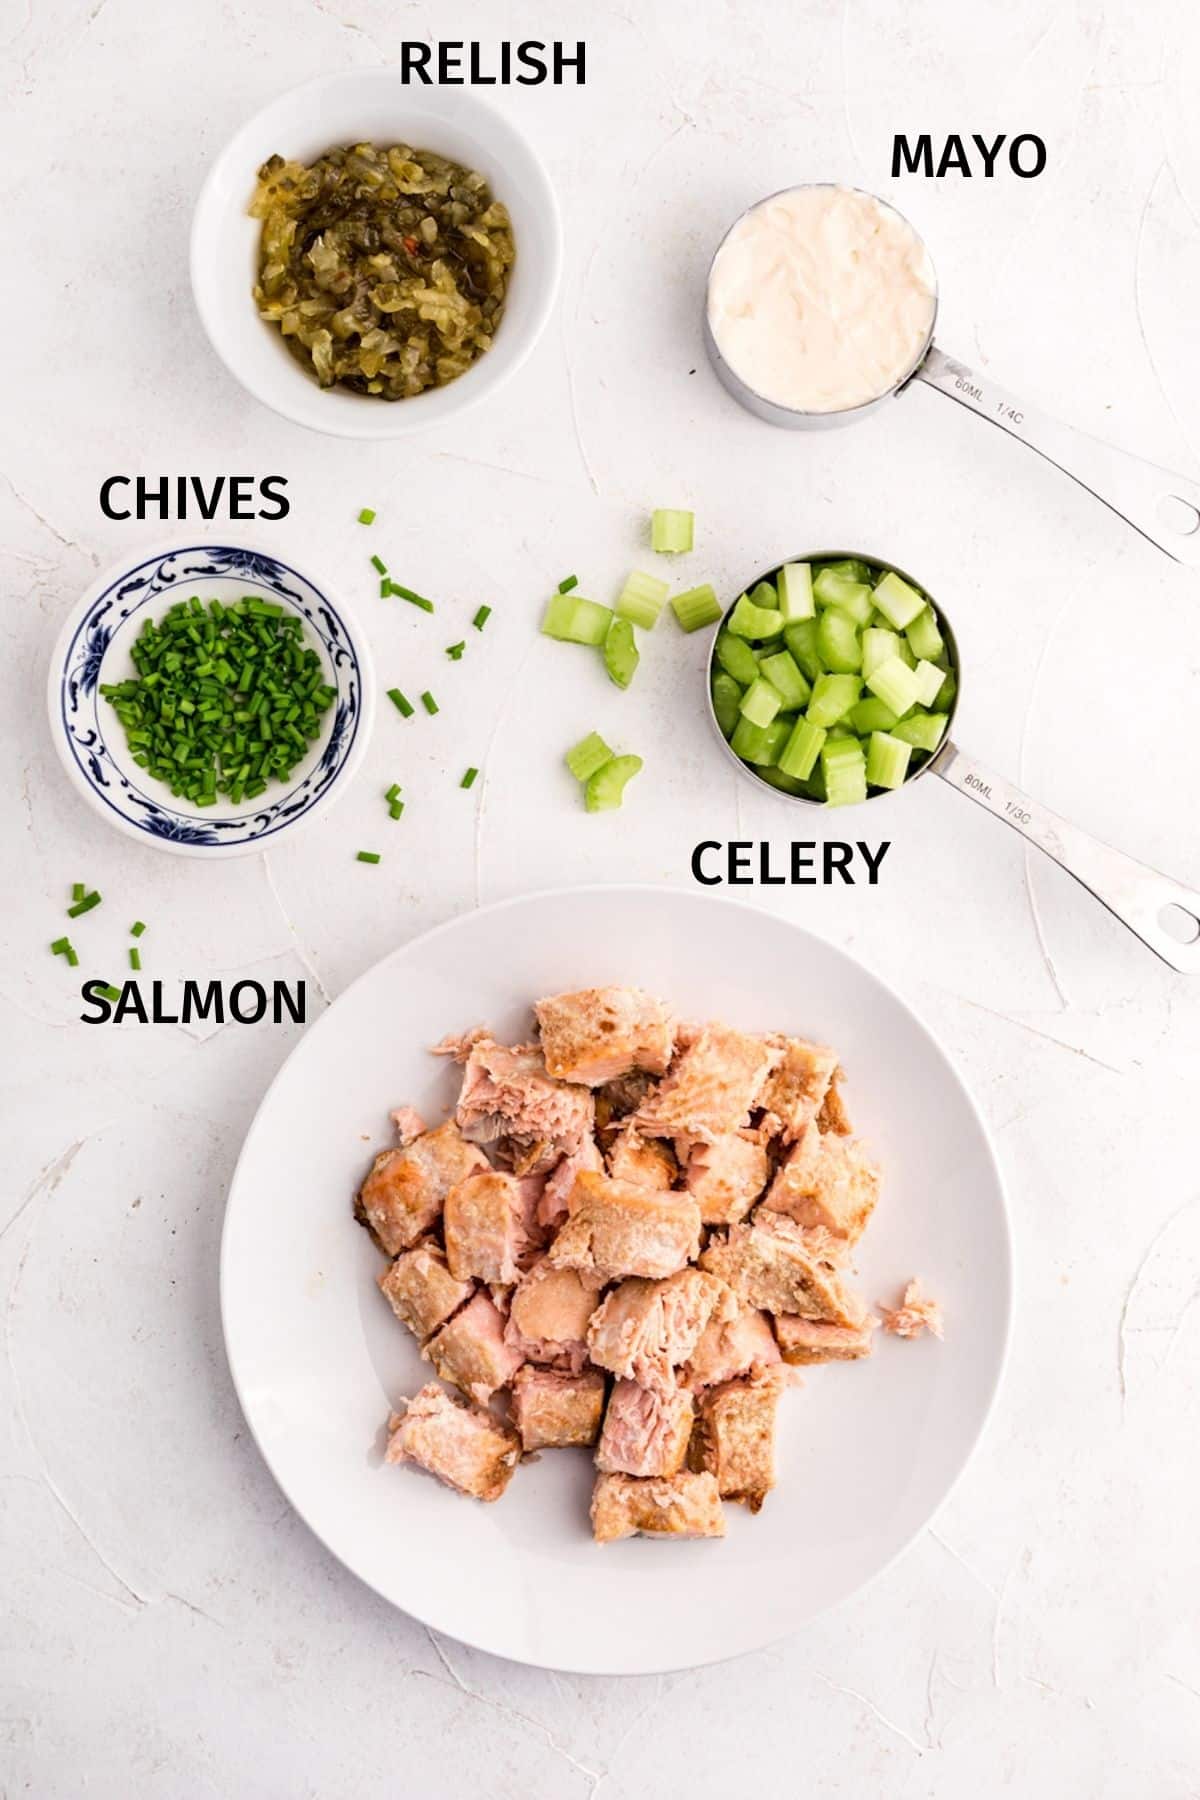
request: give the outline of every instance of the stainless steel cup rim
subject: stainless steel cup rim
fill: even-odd
[[[761,407],[772,409],[801,425],[810,424],[815,427],[835,421],[850,423],[872,411],[883,401],[901,392],[914,378],[932,347],[939,305],[939,285],[936,267],[923,236],[900,209],[873,192],[847,183],[826,181],[794,183],[764,196],[742,210],[727,228],[711,257],[705,281],[704,310],[704,339],[709,355],[726,379],[726,384],[736,396],[739,387]],[[709,303],[715,265],[731,235],[750,214],[778,199],[796,192],[823,189],[854,193],[874,201],[891,212],[912,231],[925,250],[933,277],[933,307],[928,330],[919,350],[905,371],[891,387],[853,407],[816,411],[790,407],[761,393],[738,372],[720,350],[709,321]]]
[[[955,634],[942,608],[926,586],[894,562],[860,549],[808,552],[783,558],[755,576],[738,593],[750,593],[760,581],[773,581],[785,563],[820,563],[853,559],[867,563],[882,573],[892,571],[925,597],[936,612],[939,627],[947,647],[955,680],[955,693],[948,712],[946,728],[939,746],[902,784],[900,789],[867,795],[867,801],[884,798],[888,792],[901,792],[933,769],[951,745],[951,732],[962,692],[961,664]],[[734,752],[717,719],[712,694],[712,680],[716,666],[716,642],[737,602],[735,598],[725,610],[712,638],[705,667],[706,701],[712,728],[727,757],[759,789],[787,802],[822,808],[826,803],[805,794],[792,794],[768,781]]]

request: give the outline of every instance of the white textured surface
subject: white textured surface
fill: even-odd
[[[429,1793],[718,1795],[796,1781],[827,1794],[1181,1796],[1200,1792],[1200,1661],[1195,1513],[1200,1236],[1194,1114],[1200,1040],[1195,994],[1015,838],[933,781],[869,810],[869,832],[894,838],[880,890],[764,892],[896,981],[945,1039],[993,1125],[1009,1178],[1017,1234],[1018,1311],[1011,1371],[985,1445],[933,1530],[872,1590],[791,1642],[723,1669],[638,1682],[567,1680],[490,1661],[428,1636],[345,1577],[292,1518],[247,1440],[223,1365],[214,1286],[222,1196],[244,1127],[291,1039],[286,1031],[84,1030],[66,969],[45,954],[71,880],[96,882],[107,902],[74,932],[87,965],[115,974],[131,917],[147,918],[147,973],[307,973],[330,995],[398,940],[468,904],[556,881],[613,877],[684,882],[698,836],[791,836],[792,816],[721,767],[695,703],[700,646],[656,636],[634,691],[618,697],[588,661],[532,635],[546,584],[573,567],[603,596],[635,556],[646,504],[696,503],[704,547],[692,564],[724,589],[780,554],[833,545],[879,549],[924,578],[951,611],[970,672],[962,742],[1088,828],[1198,884],[1193,777],[1200,613],[1196,583],[1019,447],[924,391],[843,435],[780,437],[736,412],[701,366],[698,287],[711,243],[745,202],[802,176],[853,179],[896,199],[930,240],[943,288],[940,341],[1053,412],[1196,475],[1200,173],[1196,20],[1168,3],[980,8],[870,3],[588,9],[588,87],[499,94],[546,155],[566,212],[568,272],[557,318],[519,385],[452,431],[388,450],[305,437],[244,399],[209,355],[189,306],[184,255],[191,200],[212,151],[270,93],[339,63],[374,64],[407,36],[533,36],[571,29],[559,7],[390,6],[383,0],[143,7],[132,0],[12,1],[4,10],[5,317],[17,319],[0,430],[8,874],[2,983],[7,1070],[0,1568],[0,1793],[74,1797]],[[266,539],[344,577],[371,629],[382,673],[429,674],[445,704],[436,721],[381,722],[359,789],[313,834],[260,861],[197,870],[124,844],[80,806],[55,767],[39,707],[45,658],[62,614],[95,566],[161,531],[101,521],[95,491],[115,471],[287,474],[294,514]],[[1040,131],[1051,161],[1039,181],[888,182],[892,130]],[[555,758],[592,723],[647,755],[647,770],[619,818],[585,819]],[[432,593],[496,607],[485,641],[456,669],[442,659],[453,607],[433,623],[372,602],[368,547]],[[403,825],[382,824],[378,790],[398,778],[410,792]],[[469,797],[452,784],[468,760],[487,770]],[[360,843],[387,849],[376,871],[350,860]],[[352,520],[364,502],[380,510],[370,541]]]

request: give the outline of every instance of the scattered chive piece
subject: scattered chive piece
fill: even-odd
[[[402,691],[397,688],[388,689],[388,696],[404,718],[411,717],[415,710]]]
[[[488,619],[491,615],[492,609],[486,605],[481,605],[474,616],[472,623],[475,629],[482,631]]]
[[[436,715],[439,710],[438,704],[430,691],[427,690],[421,694],[420,698],[427,713],[431,715]]]
[[[689,633],[713,623],[721,617],[722,608],[710,583],[702,585],[671,597],[671,606],[682,629]]]
[[[477,768],[473,767],[469,767],[465,772],[460,783],[460,787],[464,789],[469,789],[475,781],[479,772]]]
[[[614,753],[600,735],[593,731],[569,749],[564,756],[567,766],[576,779],[585,783],[596,771],[613,758]]]
[[[382,560],[378,555],[372,555],[370,560],[372,565],[381,576],[387,576],[387,571],[386,566]]]
[[[77,882],[73,884],[72,893],[72,902],[78,902],[84,898],[86,891],[85,883]]]
[[[378,853],[361,850],[356,853],[356,860],[362,863],[370,864],[374,865],[380,863],[382,856]]]
[[[51,953],[57,955],[64,955],[69,947],[69,940],[65,935],[53,941],[50,946]]]
[[[79,958],[73,947],[68,943],[64,953],[69,967],[74,968],[78,966],[79,962]]]
[[[385,792],[385,799],[389,804],[397,799],[400,795],[402,791],[401,787],[399,783],[393,783],[389,789]]]
[[[465,651],[465,641],[461,641],[446,648],[446,653],[449,658],[456,661],[461,659]]]
[[[675,509],[654,509],[651,520],[651,541],[653,550],[658,553],[675,554],[692,551],[694,539],[694,515],[692,511]]]
[[[140,952],[137,947],[130,947],[128,954],[130,969],[136,972],[141,970],[141,963]]]
[[[97,991],[103,998],[107,999],[110,1003],[115,1002],[121,998],[122,990],[111,984],[106,984],[99,987]]]
[[[402,598],[424,611],[431,613],[435,610],[432,601],[400,584],[389,580],[388,585],[389,594]]]
[[[98,891],[93,891],[86,894],[74,904],[67,909],[67,916],[73,918],[80,916],[100,904],[102,896]]]
[[[573,574],[559,582],[557,590],[559,594],[566,594],[570,592],[578,586],[578,577]]]
[[[130,928],[130,933],[133,937],[138,938],[143,934],[146,928],[144,923],[138,919]]]
[[[392,590],[392,584],[385,575],[380,581],[380,598],[389,598]]]
[[[358,522],[365,526],[371,525],[375,521],[376,515],[375,511],[369,508],[363,508],[358,515]]]
[[[389,803],[389,816],[392,821],[399,819],[403,814],[405,807],[405,803],[398,798]]]

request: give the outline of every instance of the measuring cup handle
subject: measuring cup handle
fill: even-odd
[[[1200,974],[1200,895],[1076,828],[946,743],[930,766],[943,779],[1008,824],[1067,871],[1165,962],[1182,973]],[[1180,909],[1187,919],[1179,921],[1186,937],[1190,921],[1192,936],[1183,942],[1164,926],[1163,915],[1170,908]]]
[[[1200,484],[1120,450],[1030,408],[992,382],[933,346],[914,376],[1012,434],[1063,471],[1175,560],[1200,568]]]

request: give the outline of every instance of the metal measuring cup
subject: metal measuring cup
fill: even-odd
[[[962,676],[955,635],[940,605],[918,581],[902,569],[859,551],[837,550],[802,554],[785,561],[810,563],[858,559],[879,573],[892,569],[933,606],[957,684],[940,746],[905,781],[898,793],[929,772],[937,775],[1016,831],[1065,870],[1167,964],[1180,972],[1200,975],[1200,894],[1082,831],[959,750],[950,737],[962,690]],[[822,801],[775,787],[734,753],[717,720],[712,694],[716,639],[734,608],[729,607],[714,635],[706,667],[707,702],[712,727],[727,756],[747,779],[787,804],[823,807]],[[755,577],[743,590],[751,593],[759,581],[775,582],[779,564]]]
[[[715,266],[725,244],[747,215],[783,196],[806,189],[836,188],[842,183],[804,183],[774,193],[743,212],[724,235],[708,269],[704,313],[704,340],[709,358],[722,384],[744,408],[767,422],[789,429],[819,429],[851,423],[872,412],[918,379],[1009,433],[1067,474],[1173,559],[1200,568],[1200,484],[1100,441],[1026,405],[997,384],[940,350],[933,342],[938,300],[936,274],[933,279],[933,310],[926,338],[910,365],[891,388],[861,405],[832,412],[806,412],[778,404],[750,387],[720,353],[710,325],[708,303]],[[869,193],[869,197],[913,229],[897,208]]]

